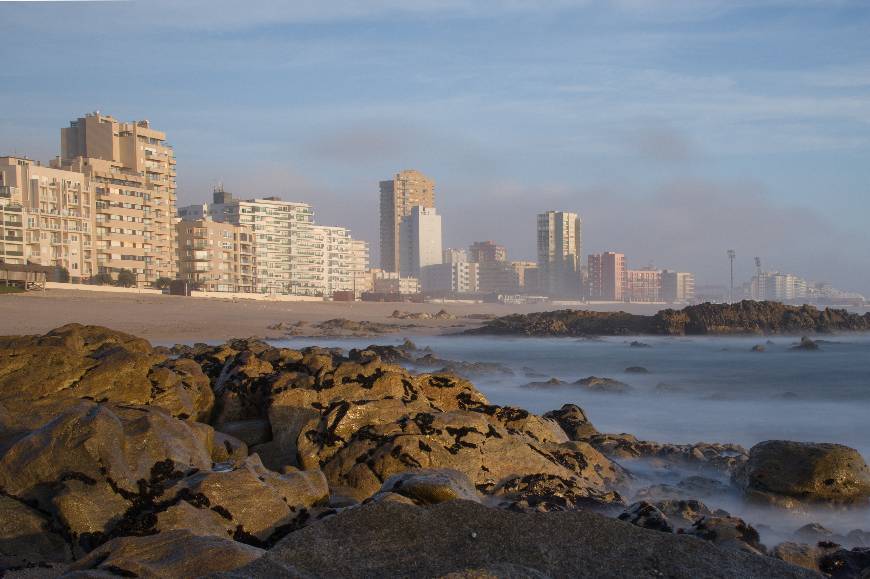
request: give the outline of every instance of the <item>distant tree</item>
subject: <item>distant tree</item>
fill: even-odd
[[[110,274],[103,272],[95,275],[90,278],[90,283],[94,285],[111,285],[114,281]]]
[[[172,282],[172,279],[167,277],[160,277],[154,282],[154,286],[158,289],[165,289],[169,287]]]
[[[117,285],[123,287],[127,287],[127,288],[135,286],[137,281],[136,276],[133,272],[127,269],[123,269],[119,271],[117,281]]]
[[[65,267],[61,266],[57,266],[54,271],[54,281],[61,283],[70,283],[70,276],[69,272]]]

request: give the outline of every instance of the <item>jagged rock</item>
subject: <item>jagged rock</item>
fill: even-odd
[[[530,474],[523,476],[510,478],[491,491],[493,495],[500,498],[499,506],[508,510],[524,512],[541,512],[570,511],[582,508],[597,510],[614,514],[625,504],[622,498],[617,492],[604,490],[598,487],[591,487],[579,477],[573,476],[567,478],[551,474]]]
[[[710,541],[723,548],[741,550],[757,554],[766,554],[766,549],[760,542],[759,532],[740,518],[728,516],[703,516],[694,523],[690,529],[686,530],[686,534],[694,536]]]
[[[72,554],[69,546],[61,535],[51,530],[50,518],[19,501],[7,496],[0,495],[0,574],[7,568],[23,568],[42,565],[49,562],[66,562],[71,560]]]
[[[559,387],[568,385],[568,383],[560,379],[554,377],[544,381],[535,381],[527,383],[522,387],[535,389]]]
[[[716,443],[699,443],[691,445],[664,444],[655,442],[638,440],[634,435],[624,434],[601,434],[593,435],[588,438],[589,443],[607,456],[623,459],[653,459],[679,465],[702,469],[708,469],[730,475],[748,459],[748,453],[744,448],[736,444]]]
[[[800,501],[821,501],[845,503],[867,500],[870,496],[870,470],[861,455],[855,450],[843,445],[772,440],[757,444],[751,449],[748,462],[734,474],[734,479],[746,492],[748,497],[769,502],[783,497]]]
[[[632,390],[631,386],[620,381],[609,378],[605,378],[593,376],[576,380],[573,384],[581,387],[589,391],[603,393],[625,393]]]
[[[564,404],[561,409],[547,412],[543,417],[555,420],[567,435],[570,440],[580,441],[585,440],[591,436],[598,434],[597,430],[591,423],[582,409],[574,404]]]
[[[758,344],[754,345],[751,349],[752,352],[761,353],[766,351],[766,347],[764,345]]]
[[[641,501],[632,504],[617,518],[643,528],[670,533],[674,530],[666,515],[654,505],[645,501]]]
[[[264,554],[264,550],[228,539],[209,536],[198,536],[183,530],[174,530],[148,536],[116,538],[99,547],[71,566],[65,577],[72,579],[99,576],[156,577],[201,577],[215,573],[231,571],[255,561]]]
[[[666,484],[658,484],[639,490],[636,495],[635,499],[657,500],[678,499],[687,497],[704,498],[719,496],[733,492],[732,487],[718,480],[701,476],[690,476],[674,485]]]
[[[855,529],[846,534],[846,539],[849,544],[855,547],[870,547],[870,531],[864,531],[859,529]]]
[[[352,509],[291,534],[257,561],[223,577],[325,576],[330,577],[392,577],[396,576],[445,577],[454,572],[460,576],[616,578],[671,577],[680,579],[750,577],[817,578],[813,572],[792,566],[773,558],[719,549],[709,543],[680,535],[650,532],[584,510],[541,514],[508,512],[467,501],[450,501],[427,507],[383,501]],[[482,575],[479,570],[491,570]]]
[[[642,366],[631,366],[625,368],[624,372],[634,374],[648,374],[650,373],[648,369]]]
[[[165,351],[153,349],[146,340],[98,326],[69,324],[41,336],[0,336],[0,405],[5,409],[4,428],[9,431],[26,431],[40,426],[80,399],[158,406],[181,418],[205,418],[210,414],[213,402],[212,393],[206,378],[196,365],[184,360],[168,360]]]
[[[222,432],[215,431],[213,440],[211,456],[214,463],[233,461],[238,461],[243,459],[248,456],[248,448],[246,444],[233,436]]]
[[[270,424],[267,419],[253,418],[254,419],[231,421],[225,422],[220,425],[220,431],[241,441],[250,447],[259,444],[272,440],[272,433]]]
[[[796,530],[793,535],[801,541],[807,543],[816,543],[830,540],[834,533],[830,530],[818,523],[809,523]]]
[[[446,501],[459,499],[477,501],[481,500],[472,483],[465,474],[455,470],[445,469],[425,469],[423,470],[411,471],[391,476],[386,480],[381,488],[381,493],[392,493],[401,495],[411,499],[418,504],[435,504]]]

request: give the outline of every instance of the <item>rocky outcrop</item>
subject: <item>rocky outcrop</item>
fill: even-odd
[[[645,501],[641,501],[632,504],[619,516],[619,520],[625,521],[642,528],[670,533],[674,531],[673,527],[670,523],[667,516],[658,508],[654,505]]]
[[[665,444],[656,442],[639,440],[634,435],[624,434],[597,434],[587,438],[590,444],[607,456],[619,459],[652,459],[663,460],[676,464],[697,468],[707,469],[729,475],[737,470],[748,458],[748,452],[739,445],[723,443],[699,443],[691,445]]]
[[[26,568],[48,563],[64,563],[71,560],[72,552],[64,537],[58,533],[59,529],[53,529],[50,517],[16,499],[6,496],[0,495],[0,573],[7,568]]]
[[[567,435],[570,440],[578,441],[582,441],[600,433],[596,429],[592,424],[582,409],[574,404],[565,404],[558,410],[554,410],[546,413],[542,417],[555,420]]]
[[[859,315],[844,310],[827,308],[820,310],[812,306],[790,306],[775,302],[742,301],[734,304],[714,304],[708,303],[687,307],[681,310],[665,309],[652,316],[635,315],[622,312],[596,312],[581,310],[565,310],[505,316],[486,322],[482,327],[466,330],[472,334],[511,334],[535,336],[575,336],[649,334],[658,335],[771,334],[827,333],[837,331],[870,331],[870,313]]]
[[[412,575],[423,577],[603,577],[621,578],[654,577],[694,578],[771,577],[795,578],[819,575],[770,557],[761,557],[745,552],[725,551],[708,542],[676,534],[653,532],[583,510],[551,513],[514,513],[468,501],[450,501],[426,508],[392,501],[382,501],[347,511],[293,533],[258,560],[222,577],[326,576],[331,577],[383,577]]]
[[[728,516],[703,516],[694,523],[690,529],[686,530],[686,534],[704,539],[712,542],[718,546],[727,549],[735,549],[757,554],[766,554],[766,549],[760,542],[760,537],[757,530],[740,518]]]
[[[796,501],[817,501],[839,503],[863,502],[870,499],[870,469],[860,454],[854,449],[839,444],[811,443],[775,440],[758,443],[750,450],[749,459],[734,475],[734,479],[745,491],[749,498],[792,507]]]

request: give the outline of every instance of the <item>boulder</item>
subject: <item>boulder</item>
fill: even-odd
[[[675,534],[652,532],[583,510],[551,513],[519,513],[490,508],[471,501],[450,501],[426,507],[381,501],[345,511],[289,535],[257,561],[223,577],[325,576],[330,577],[555,577],[608,578],[671,577],[680,579],[749,577],[818,578],[817,574],[773,558],[720,549],[707,542]]]
[[[624,372],[634,374],[648,374],[650,373],[648,369],[642,366],[631,366],[625,368]]]
[[[790,348],[793,351],[816,351],[820,350],[819,344],[815,341],[805,336],[803,336],[797,345]]]
[[[740,550],[757,554],[766,554],[766,549],[760,542],[759,532],[740,518],[728,516],[703,516],[694,523],[691,528],[686,530],[686,534],[710,541],[722,548]]]
[[[670,533],[674,531],[673,527],[668,520],[667,516],[653,504],[645,501],[641,501],[632,504],[622,513],[618,517],[619,520],[625,521],[642,528]]]
[[[870,498],[870,469],[858,451],[849,447],[837,444],[795,442],[791,441],[773,440],[760,443],[751,448],[747,463],[735,473],[734,479],[746,492],[748,497],[770,502],[782,497],[803,501],[819,501],[839,503],[863,502]]]
[[[730,516],[728,512],[720,509],[712,510],[702,502],[694,499],[677,499],[673,500],[663,500],[653,503],[655,507],[665,515],[673,524],[677,529],[690,527],[701,518],[705,516],[710,516],[725,517]]]
[[[40,566],[50,563],[66,562],[72,559],[71,549],[62,536],[51,529],[51,520],[45,515],[17,500],[0,494],[0,575],[4,569]]]
[[[177,530],[146,536],[116,538],[99,547],[72,565],[64,576],[73,579],[98,576],[154,577],[201,577],[216,573],[231,571],[248,564],[261,557],[266,551],[225,538],[196,535],[187,531]]]
[[[834,579],[848,579],[855,578],[866,579],[870,574],[870,549],[855,548],[850,550],[844,549],[840,549],[833,552],[823,554],[819,562],[819,567],[821,571]]]
[[[775,557],[791,564],[815,571],[820,572],[820,564],[823,557],[839,550],[839,546],[834,544],[824,543],[809,544],[790,542],[784,542],[774,547],[771,554]]]
[[[577,441],[584,440],[593,435],[598,434],[598,432],[589,420],[583,410],[579,407],[573,404],[565,404],[558,410],[548,411],[543,417],[555,420],[567,435],[569,439]]]
[[[833,537],[834,533],[822,525],[817,523],[810,523],[801,527],[794,532],[795,538],[805,543],[816,543],[824,541],[828,541]]]
[[[465,474],[455,470],[447,469],[425,469],[423,470],[411,471],[391,476],[386,480],[381,488],[381,493],[395,493],[409,498],[418,504],[435,504],[446,501],[459,499],[477,501],[481,500],[479,495],[471,482]]]
[[[588,391],[600,393],[626,393],[633,389],[629,385],[614,379],[603,377],[589,376],[589,377],[576,380],[573,384],[579,386]]]

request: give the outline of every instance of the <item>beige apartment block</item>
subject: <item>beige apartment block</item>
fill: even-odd
[[[369,243],[363,240],[352,239],[350,249],[350,266],[352,278],[352,283],[354,294],[357,299],[361,297],[362,293],[373,291],[373,279],[369,271],[370,261],[370,250]]]
[[[638,302],[660,302],[662,293],[662,271],[651,269],[642,269],[640,270],[627,270],[626,279],[627,279],[626,296],[627,301]]]
[[[540,290],[552,297],[576,298],[581,294],[582,224],[582,220],[576,213],[559,211],[548,211],[537,216],[537,258]]]
[[[490,240],[488,241],[479,241],[472,243],[469,249],[470,260],[482,264],[492,262],[504,262],[507,258],[507,251],[505,247]]]
[[[177,270],[177,250],[175,220],[176,210],[176,176],[174,150],[166,141],[165,133],[153,129],[148,121],[120,122],[112,117],[94,112],[71,122],[69,127],[61,129],[61,157],[52,164],[57,167],[82,173],[86,176],[96,197],[96,263],[99,271],[114,274],[125,268],[136,274],[140,285],[151,283],[160,277],[175,278]]]
[[[97,271],[95,240],[95,197],[84,174],[44,166],[33,160],[17,157],[0,157],[0,260],[16,264],[32,263],[66,268],[73,279],[87,279]]]
[[[412,208],[419,206],[429,208],[435,208],[435,183],[417,170],[405,170],[396,174],[393,180],[380,182],[380,240],[381,268],[386,271],[399,273],[401,261],[400,236],[400,226],[404,218],[411,215]]]
[[[217,222],[205,216],[205,218],[181,221],[176,224],[179,259],[179,278],[187,281],[204,291],[217,292],[254,292],[256,276],[255,248],[253,232],[247,227]]]
[[[372,269],[370,272],[372,277],[373,289],[374,293],[411,295],[420,293],[421,288],[419,279],[412,277],[402,277],[398,272],[389,272],[382,269]]]

